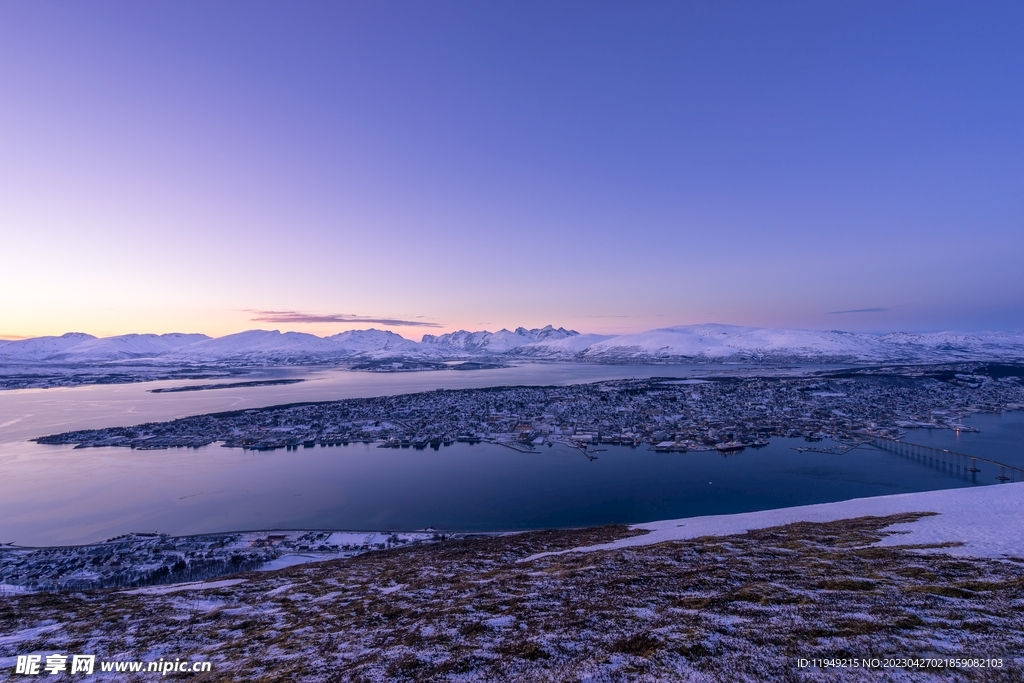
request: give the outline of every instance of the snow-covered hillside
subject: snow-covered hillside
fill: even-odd
[[[284,363],[315,361],[334,356],[336,345],[329,339],[305,333],[258,330],[251,330],[218,338],[208,339],[179,348],[169,355],[170,359],[191,362],[237,362],[270,361]]]
[[[82,333],[67,333],[59,337],[51,336],[40,337],[7,342],[0,347],[0,360],[40,361],[52,358],[82,343],[97,339],[94,336]]]
[[[374,329],[350,331],[326,337],[297,332],[253,330],[213,339],[201,334],[135,334],[104,338],[78,333],[0,343],[0,365],[58,365],[140,361],[178,365],[211,364],[282,364],[337,363],[389,359],[414,359],[430,361],[469,359],[536,359],[584,362],[809,362],[924,363],[991,360],[1024,361],[1024,334],[998,333],[897,333],[878,335],[844,332],[762,328],[707,324],[663,328],[635,334],[612,336],[580,333],[559,327],[473,332],[464,330],[440,335],[425,335],[420,343],[388,331]]]
[[[392,332],[374,329],[348,331],[326,338],[333,342],[340,353],[351,356],[357,356],[361,358],[382,358],[411,355],[418,355],[422,353],[421,345]]]
[[[517,347],[509,354],[516,357],[540,359],[565,359],[578,358],[580,354],[594,344],[612,338],[608,335],[574,333],[573,336],[543,339]]]
[[[592,345],[580,354],[582,359],[596,361],[657,361],[690,359],[708,361],[792,361],[903,362],[907,363],[979,360],[1019,360],[1024,358],[1024,335],[989,333],[968,334],[947,332],[933,333],[898,333],[883,335],[860,334],[847,332],[760,328],[708,324],[663,328],[633,335],[618,336]]]
[[[131,334],[105,338],[93,338],[66,348],[63,352],[52,357],[71,362],[84,362],[149,358],[156,357],[210,338],[202,334],[190,334],[172,333],[163,335],[147,334]]]
[[[592,360],[633,358],[640,359],[695,358],[710,360],[768,357],[779,354],[813,357],[834,356],[872,357],[877,355],[878,338],[849,333],[757,328],[709,324],[664,328],[631,335],[618,336],[592,345],[583,354]]]
[[[551,344],[570,339],[574,340],[583,336],[591,338],[596,335],[581,335],[575,331],[549,325],[543,328],[527,330],[521,326],[512,332],[504,328],[494,333],[486,331],[471,332],[464,330],[437,336],[428,334],[423,336],[422,345],[426,347],[435,347],[438,352],[453,355],[461,354],[486,355],[506,354],[529,348],[560,348]],[[571,344],[562,347],[567,351],[572,350],[576,351],[583,350],[587,345],[576,347]]]
[[[927,512],[935,515],[891,528],[898,533],[879,541],[880,546],[906,546],[932,544],[950,544],[942,552],[957,556],[995,557],[1016,556],[1024,537],[1024,481],[1007,484],[907,493],[752,512],[659,521],[635,525],[631,528],[646,530],[648,534],[620,539],[609,543],[554,553],[539,553],[523,560],[527,562],[547,556],[569,552],[589,552],[714,536],[726,536],[802,522],[820,523],[870,516],[879,517],[911,512]]]

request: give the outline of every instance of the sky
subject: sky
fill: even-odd
[[[415,2],[183,2],[4,2],[0,11],[0,337],[11,338],[80,331],[102,336],[134,332],[201,332],[217,336],[256,327],[330,334],[348,329],[387,328],[411,338],[450,330],[553,325],[610,334],[704,322],[859,331],[1024,330],[1024,3],[1016,2]]]

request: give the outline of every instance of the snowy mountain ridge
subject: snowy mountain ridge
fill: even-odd
[[[771,362],[775,361],[834,362],[950,362],[972,360],[1012,360],[1024,358],[1024,334],[939,332],[935,333],[911,333],[903,332],[880,335],[847,332],[745,327],[715,324],[704,324],[663,328],[632,335],[623,335],[593,344],[580,354],[583,359],[597,361],[657,361],[676,360]]]
[[[0,365],[147,362],[163,364],[272,364],[297,365],[391,359],[416,359],[434,361],[477,359],[527,359],[606,363],[695,362],[817,362],[916,363],[990,360],[1013,361],[1024,360],[1024,333],[970,333],[956,332],[876,334],[705,324],[661,328],[640,333],[615,336],[588,334],[549,325],[543,328],[490,331],[459,331],[438,335],[425,334],[419,343],[389,331],[374,329],[349,331],[321,338],[309,333],[254,330],[213,338],[200,334],[132,334],[101,338],[82,333],[0,342]]]
[[[578,332],[548,325],[543,328],[529,330],[519,326],[513,333],[504,328],[494,333],[486,331],[471,332],[462,330],[437,336],[428,334],[423,335],[422,344],[454,352],[496,354],[507,353],[513,350],[539,342],[554,341],[580,336]]]

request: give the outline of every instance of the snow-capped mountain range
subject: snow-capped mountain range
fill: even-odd
[[[1024,361],[1024,333],[960,333],[956,332],[869,334],[704,324],[663,328],[636,334],[613,336],[580,333],[559,327],[473,332],[462,330],[441,335],[425,335],[420,343],[391,332],[377,329],[350,331],[322,338],[308,333],[255,330],[214,338],[199,334],[133,334],[102,338],[82,333],[0,342],[0,365],[79,365],[139,362],[178,365],[215,364],[273,364],[292,365],[359,362],[368,360],[409,359],[440,361],[471,359],[526,359],[608,363],[691,362],[810,362],[925,363],[986,360]]]

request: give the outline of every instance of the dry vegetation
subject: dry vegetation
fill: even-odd
[[[0,656],[51,651],[95,653],[102,659],[210,658],[214,669],[200,680],[428,681],[899,680],[1024,680],[1024,560],[978,560],[951,557],[937,549],[872,547],[891,523],[912,521],[922,515],[897,515],[820,524],[802,523],[739,535],[596,552],[562,554],[522,563],[531,554],[604,542],[633,533],[623,527],[537,532],[400,549],[273,572],[242,575],[248,581],[228,588],[154,595],[129,594],[106,590],[72,594],[34,594],[0,601],[0,637],[55,622],[61,627],[33,639],[0,645]],[[851,671],[824,673],[796,667],[797,657],[887,656],[1002,656],[1010,664],[1000,671],[888,672]]]

